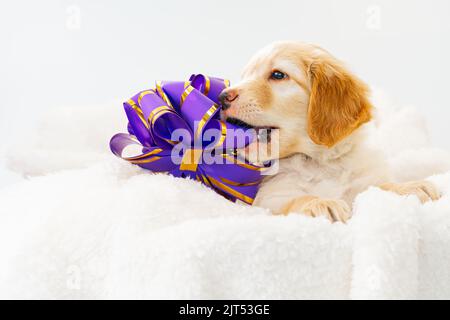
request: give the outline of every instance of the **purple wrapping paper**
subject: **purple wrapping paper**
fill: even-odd
[[[230,85],[227,80],[199,75],[192,75],[188,81],[172,82],[157,81],[155,89],[142,91],[123,104],[128,121],[128,134],[120,133],[113,136],[110,142],[111,151],[117,156],[152,172],[165,172],[177,177],[190,178],[201,182],[232,201],[239,200],[252,205],[262,178],[261,173],[265,168],[238,159],[233,152],[236,148],[243,148],[256,138],[252,132],[220,120],[220,107],[217,99],[222,90]],[[132,144],[136,144],[142,146],[142,153],[131,157],[123,157],[123,150]],[[209,139],[207,133],[214,133]]]

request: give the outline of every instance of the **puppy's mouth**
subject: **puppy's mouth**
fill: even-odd
[[[278,129],[277,127],[273,126],[260,126],[254,125],[237,118],[232,117],[228,117],[227,119],[226,117],[226,122],[240,127],[246,130],[251,129],[255,130],[255,131],[257,135],[258,142],[263,143],[267,143],[271,141],[272,133],[274,130]]]

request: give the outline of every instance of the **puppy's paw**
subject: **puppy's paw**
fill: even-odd
[[[393,192],[403,196],[408,195],[414,195],[418,197],[422,203],[430,201],[435,201],[440,199],[441,195],[439,191],[436,186],[432,183],[427,181],[413,181],[415,182],[399,183],[389,183],[381,185],[380,188],[383,190]]]
[[[317,197],[311,196],[303,196],[305,197],[300,197],[293,200],[286,206],[283,208],[282,213],[286,215],[290,213],[301,213],[313,217],[326,216],[331,222],[344,222],[348,221],[351,217],[351,210],[347,203],[343,200],[321,199]]]

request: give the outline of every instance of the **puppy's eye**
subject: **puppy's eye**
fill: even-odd
[[[275,80],[282,80],[288,77],[287,76],[285,73],[284,73],[280,71],[276,70],[277,71],[273,71],[270,77],[270,79]]]

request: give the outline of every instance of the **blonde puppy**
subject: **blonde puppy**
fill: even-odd
[[[254,56],[244,70],[241,82],[225,90],[220,96],[223,106],[222,117],[231,122],[239,122],[255,128],[276,128],[280,163],[278,174],[265,178],[255,200],[255,205],[269,208],[276,214],[302,213],[313,217],[325,216],[334,221],[347,221],[351,216],[351,206],[356,195],[371,186],[375,186],[403,195],[416,195],[423,202],[440,198],[438,190],[429,182],[423,181],[398,184],[391,182],[389,169],[380,153],[366,146],[365,125],[371,120],[372,106],[368,98],[369,91],[367,86],[347,69],[341,62],[324,50],[314,45],[295,42],[279,42],[266,47]]]

